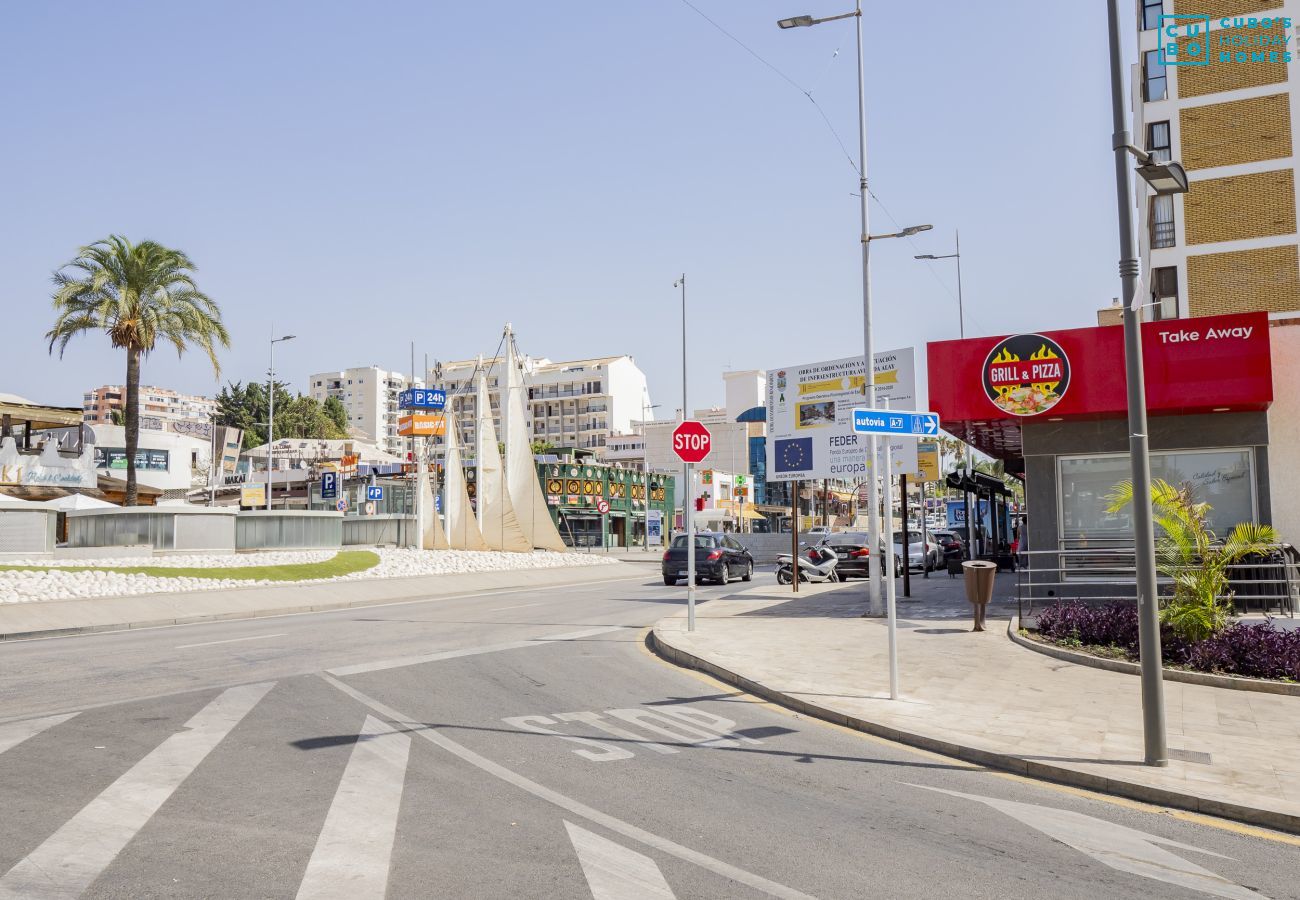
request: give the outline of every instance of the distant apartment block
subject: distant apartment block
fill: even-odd
[[[310,375],[310,397],[322,403],[331,397],[337,398],[347,411],[349,435],[358,439],[371,442],[389,453],[400,454],[406,439],[399,437],[397,429],[399,415],[398,394],[407,388],[424,386],[424,382],[416,378],[413,386],[410,377],[399,372],[392,372],[371,366]]]
[[[603,458],[610,435],[630,432],[632,422],[641,420],[650,404],[645,375],[628,355],[559,362],[543,358],[524,357],[524,380],[528,394],[524,404],[531,417],[530,439],[548,442],[558,448],[578,448],[592,451]],[[449,393],[449,408],[454,411],[466,442],[474,439],[478,414],[473,378],[475,359],[444,363],[429,373],[430,385],[441,386]],[[504,381],[500,360],[485,360],[484,365],[489,371],[487,385],[494,421],[500,435],[500,383]]]
[[[176,421],[186,421],[206,424],[211,422],[216,411],[215,400],[203,396],[183,394],[169,389],[142,385],[140,389],[139,410],[142,419],[152,418]],[[125,387],[121,385],[105,385],[83,394],[83,421],[93,424],[112,424],[114,411],[125,411]]]

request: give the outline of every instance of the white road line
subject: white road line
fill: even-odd
[[[503,611],[510,610],[533,607],[540,605],[544,605],[545,601],[541,602],[533,603],[511,606],[495,608],[488,611]]]
[[[385,897],[390,863],[410,748],[410,736],[394,730],[374,717],[367,715],[328,813],[297,895],[298,900],[358,900]]]
[[[276,634],[260,635],[247,637],[213,641],[178,646],[174,649],[186,649],[238,642],[261,640],[287,635],[289,633],[274,633]]]
[[[0,754],[32,737],[75,716],[77,712],[18,721],[0,726]]]
[[[0,899],[13,900],[20,898],[73,898],[85,891],[219,742],[242,720],[273,686],[274,682],[247,685],[226,690],[185,723],[185,730],[172,735],[120,777],[0,879]]]
[[[531,780],[487,758],[447,737],[437,730],[400,713],[327,674],[321,674],[322,678],[350,697],[401,728],[405,728],[478,768],[520,789],[571,813],[661,852],[674,856],[726,878],[782,900],[814,900],[809,895],[772,881],[659,836],[582,803],[559,792]]]
[[[653,860],[565,820],[565,826],[582,868],[594,900],[675,900],[675,896]]]
[[[339,677],[410,666],[463,657],[526,648],[548,643],[579,639],[622,630],[633,626],[616,625],[592,628],[570,633],[546,636],[497,644],[463,648],[416,656],[411,656],[335,668],[327,670],[329,674]]]

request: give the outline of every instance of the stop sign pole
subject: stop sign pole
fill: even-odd
[[[711,434],[703,424],[697,421],[687,420],[678,425],[672,435],[672,445],[674,452],[685,464],[686,483],[683,493],[684,522],[687,536],[687,587],[688,631],[695,631],[695,566],[694,491],[694,466],[705,458],[711,450]]]

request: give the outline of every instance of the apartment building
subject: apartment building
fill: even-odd
[[[401,454],[406,439],[398,436],[397,429],[399,415],[398,392],[411,387],[424,387],[424,382],[417,378],[413,384],[410,377],[401,373],[370,366],[310,375],[309,392],[312,398],[322,403],[331,397],[337,398],[347,410],[350,436],[373,443],[388,453]]]
[[[143,427],[150,428],[150,424],[142,421],[147,418],[209,424],[217,408],[214,400],[203,396],[183,394],[169,389],[141,385],[139,407]],[[83,421],[92,424],[112,424],[114,411],[125,411],[125,387],[121,385],[105,385],[83,393]],[[151,430],[165,430],[161,425]]]
[[[531,416],[530,439],[546,441],[558,448],[590,449],[603,458],[610,435],[629,433],[633,421],[641,420],[650,404],[645,376],[629,355],[557,362],[545,358],[523,357],[524,379],[528,392],[527,406]],[[431,384],[441,385],[448,393],[448,405],[459,419],[462,437],[468,442],[474,439],[477,415],[474,379],[476,359],[444,363],[427,373]],[[500,385],[504,380],[500,359],[485,359],[483,363],[488,372],[487,386],[495,424],[500,436]]]
[[[1140,54],[1134,73],[1134,141],[1161,160],[1178,160],[1188,172],[1190,192],[1170,197],[1153,197],[1138,178],[1140,244],[1151,302],[1148,320],[1262,311],[1276,317],[1300,309],[1300,261],[1298,257],[1296,187],[1297,65],[1287,63],[1295,49],[1296,24],[1300,21],[1300,0],[1135,0]],[[1208,16],[1209,35],[1168,36],[1162,16]],[[1173,41],[1181,51],[1171,56],[1161,42]],[[1177,59],[1197,64],[1171,65]]]

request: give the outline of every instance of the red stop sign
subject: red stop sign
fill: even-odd
[[[702,423],[695,421],[683,421],[674,431],[672,437],[672,446],[675,453],[683,462],[692,463],[701,462],[709,453],[711,449],[711,434]]]

